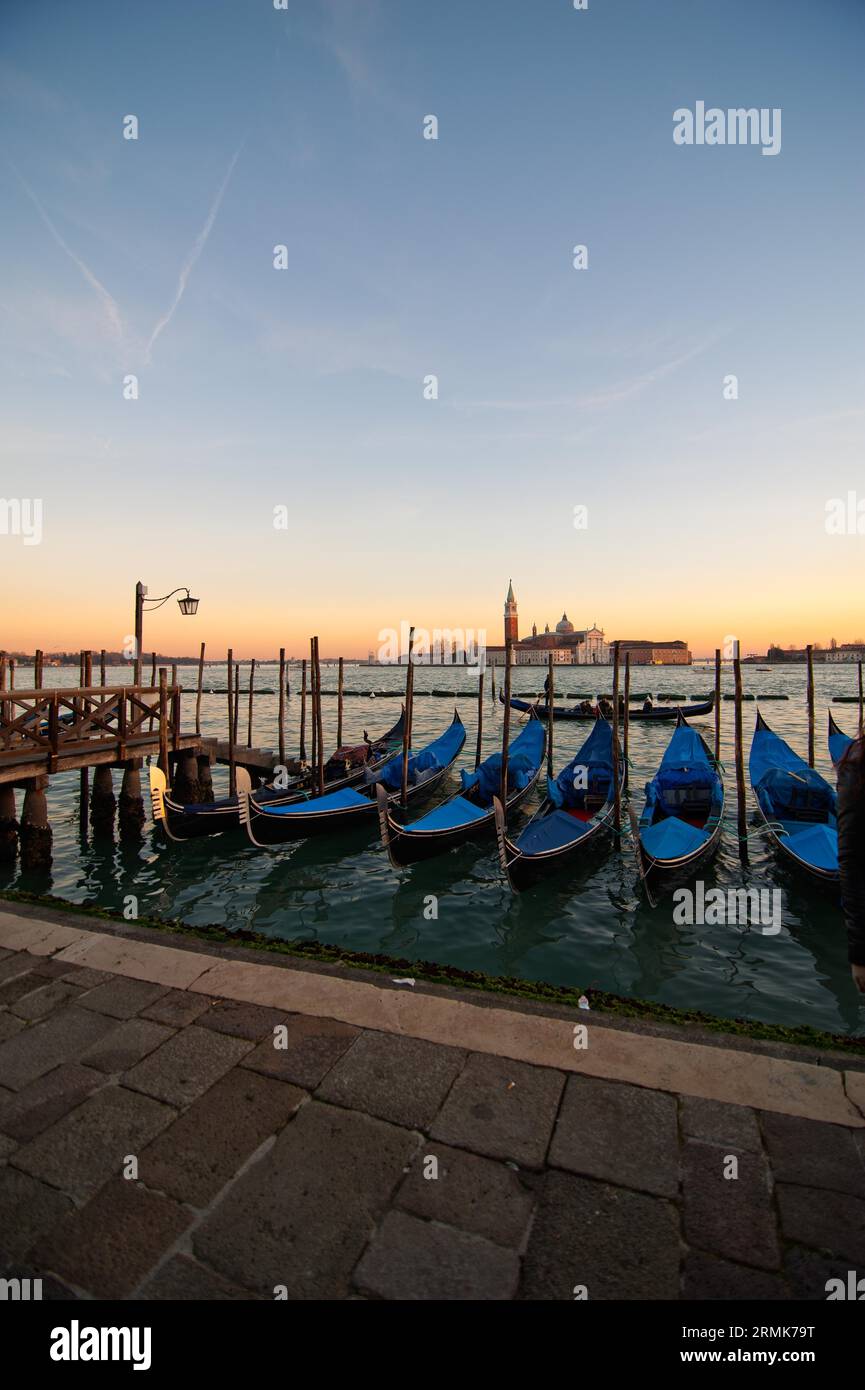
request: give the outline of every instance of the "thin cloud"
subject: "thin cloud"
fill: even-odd
[[[182,298],[191,273],[206,244],[212,229],[235,166],[241,152],[239,148],[234,155],[212,205],[204,225],[198,235],[181,269],[174,299],[169,309],[158,321],[154,328],[145,351],[145,362],[150,363],[152,350],[157,340],[165,328],[169,325]]]
[[[9,166],[24,189],[55,241],[77,267],[84,278],[100,299],[115,336],[119,341],[123,336],[123,325],[119,307],[114,299],[86,264],[69,246],[56,228],[34,192],[10,159]]]

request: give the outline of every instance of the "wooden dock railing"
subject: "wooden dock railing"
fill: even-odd
[[[181,733],[181,686],[164,682],[159,686],[85,686],[51,689],[0,689],[0,779],[56,772],[105,762],[118,763],[158,751],[176,751],[200,742],[200,735]]]

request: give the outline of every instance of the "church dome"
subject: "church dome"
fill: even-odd
[[[573,634],[574,630],[573,624],[569,622],[566,613],[563,613],[561,621],[556,626],[556,632],[561,635]]]

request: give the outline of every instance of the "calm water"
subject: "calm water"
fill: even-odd
[[[391,870],[374,826],[334,839],[310,840],[271,851],[257,850],[239,834],[182,846],[167,843],[149,821],[139,849],[82,843],[77,824],[78,773],[52,778],[49,796],[56,852],[50,884],[16,872],[3,883],[119,910],[126,895],[136,894],[141,912],[253,930],[277,937],[315,939],[348,947],[585,988],[596,987],[681,1007],[784,1024],[804,1023],[838,1032],[865,1033],[865,1010],[850,980],[843,926],[834,891],[788,871],[752,827],[750,867],[742,871],[736,847],[732,701],[723,702],[721,757],[728,769],[727,825],[720,853],[702,873],[707,887],[752,886],[783,891],[783,929],[772,937],[746,927],[676,926],[669,897],[652,910],[637,892],[635,862],[627,838],[620,853],[595,853],[579,873],[566,874],[515,899],[501,881],[494,846],[465,847],[398,875]],[[459,668],[418,668],[415,683],[415,746],[433,739],[451,721],[452,703],[427,693],[434,689],[453,690],[468,733],[462,763],[473,765],[477,701]],[[346,689],[393,691],[392,696],[345,698],[345,742],[385,731],[397,718],[405,670],[346,666]],[[789,701],[766,702],[762,709],[770,724],[801,752],[806,752],[805,668],[777,668],[764,673],[745,667],[746,691],[789,694]],[[707,667],[635,669],[633,690],[704,696],[714,679]],[[668,741],[672,725],[631,727],[631,784],[636,804]],[[856,668],[817,668],[817,769],[831,778],[826,742],[826,709],[832,694],[854,694]],[[605,692],[611,681],[609,668],[572,668],[555,673],[559,693]],[[276,745],[276,694],[254,698],[253,741],[265,747]],[[589,726],[555,725],[555,768],[575,754]],[[486,753],[501,743],[502,706],[490,700],[488,675],[483,724]],[[224,734],[226,696],[204,695],[203,732]],[[538,693],[545,672],[523,667],[514,674],[514,694]],[[287,703],[287,748],[296,750],[300,700],[294,693]],[[336,700],[324,698],[325,745],[335,742]],[[276,688],[279,668],[263,666],[256,671],[256,686]],[[844,728],[854,730],[856,705],[836,705],[833,712]],[[424,900],[430,893],[438,896],[438,920],[424,919]],[[194,693],[184,696],[184,725],[194,728]],[[46,681],[73,686],[76,672],[52,671]],[[225,668],[210,667],[206,683],[225,687]],[[746,760],[756,705],[745,705]],[[714,717],[694,721],[711,744]],[[178,677],[194,691],[196,670],[182,667]],[[217,793],[227,788],[227,770],[213,769]],[[323,670],[324,689],[336,688],[335,667]],[[240,729],[245,741],[247,702],[242,699]],[[31,678],[22,668],[15,683],[23,689]],[[292,691],[299,688],[299,669],[291,668]],[[732,674],[724,673],[724,691],[732,690]]]

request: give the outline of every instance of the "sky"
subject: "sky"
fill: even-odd
[[[365,656],[385,630],[402,624],[481,630],[500,643],[504,595],[512,577],[522,625],[597,622],[611,638],[684,639],[700,655],[736,634],[744,650],[862,636],[865,532],[827,533],[826,505],[850,495],[865,508],[861,236],[865,5],[854,0],[588,0],[470,0],[210,0],[5,1],[0,9],[0,499],[0,647],[120,649],[131,628],[135,580],[159,596],[183,584],[202,600],[196,618],[182,618],[173,601],[147,619],[145,646],[168,652],[300,653],[316,631],[323,655]],[[675,144],[673,111],[705,107],[781,109],[781,146]],[[7,504],[41,503],[41,529],[24,536]],[[587,246],[587,268],[574,269],[574,246]],[[138,118],[138,139],[123,138],[128,115]],[[423,138],[428,115],[438,119],[438,139]]]

